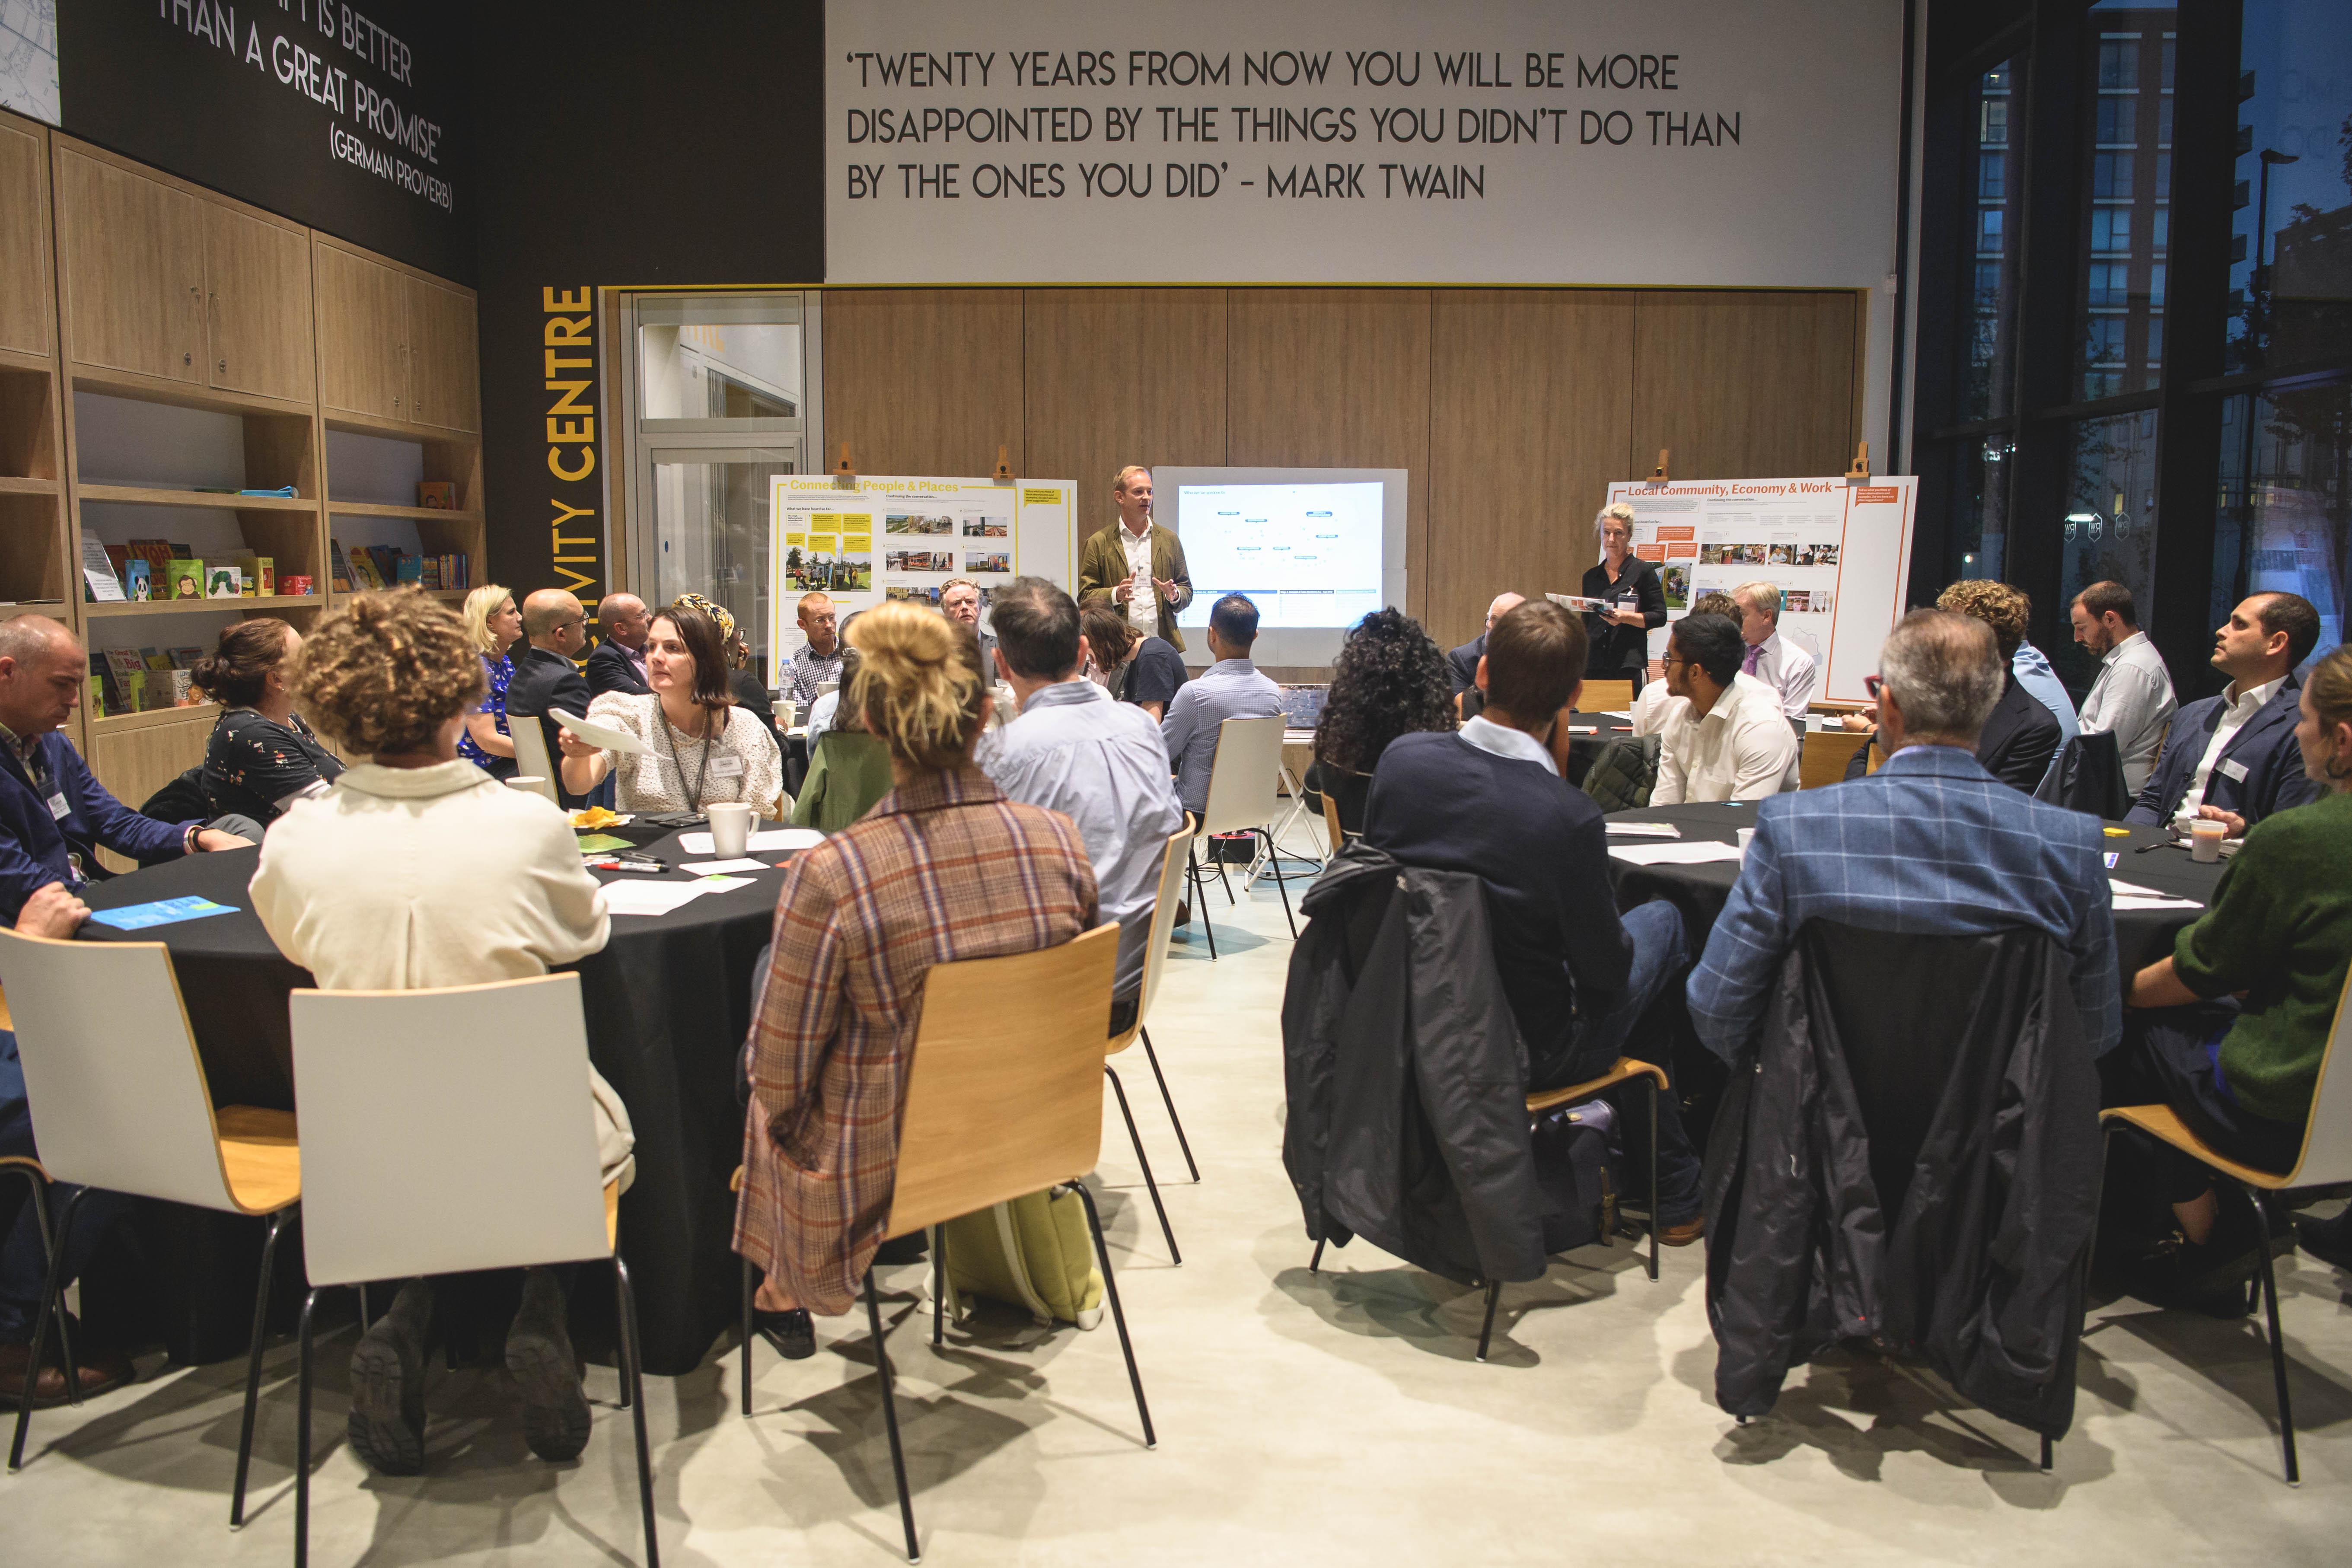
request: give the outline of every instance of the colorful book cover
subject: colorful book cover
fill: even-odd
[[[423,559],[421,555],[402,554],[397,556],[394,567],[394,579],[398,584],[423,585]]]
[[[373,563],[380,581],[386,587],[395,586],[399,581],[398,565],[402,552],[395,547],[382,545],[367,546],[367,552]]]
[[[437,590],[443,586],[443,557],[435,555],[422,557],[419,581],[422,586],[428,590]]]
[[[150,707],[147,688],[148,674],[142,668],[121,675],[119,679],[124,691],[124,710],[130,712],[144,711]]]
[[[152,568],[147,560],[132,556],[127,563],[125,569],[126,588],[129,599],[132,602],[149,602],[153,598],[152,584]]]
[[[314,580],[308,574],[289,574],[278,579],[278,591],[281,595],[300,597],[309,596],[314,592]]]
[[[165,579],[169,586],[169,594],[158,591],[158,598],[193,599],[205,597],[205,562],[182,554],[168,558]]]
[[[331,541],[331,584],[334,592],[349,593],[353,591],[353,583],[340,541]]]
[[[165,578],[169,562],[175,552],[169,542],[157,539],[132,539],[127,544],[131,557],[148,562],[151,578],[160,582]]]
[[[103,547],[111,569],[118,578],[122,577],[130,557],[127,546],[106,543]]]
[[[170,651],[171,665],[176,668],[192,670],[204,656],[204,650],[199,647],[192,645],[173,647]]]
[[[373,554],[366,547],[354,546],[350,552],[350,565],[355,586],[362,591],[379,590],[385,586]]]
[[[437,510],[455,510],[457,505],[455,481],[420,480],[416,482],[417,505],[423,508]]]
[[[170,654],[155,647],[145,647],[139,650],[143,668],[152,671],[167,671],[174,668]]]
[[[213,565],[207,569],[205,576],[205,589],[204,596],[207,598],[235,598],[243,596],[242,579],[243,574],[234,566]]]

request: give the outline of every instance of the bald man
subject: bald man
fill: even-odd
[[[600,695],[609,692],[640,695],[650,691],[645,670],[645,648],[650,626],[650,614],[643,599],[625,592],[607,595],[599,604],[596,617],[604,639],[587,658],[585,675],[592,692]]]
[[[1471,642],[1451,650],[1446,656],[1453,695],[1458,700],[1474,685],[1477,666],[1486,652],[1486,636],[1500,616],[1525,601],[1524,596],[1515,592],[1506,591],[1496,597],[1488,606],[1482,634]]]
[[[534,719],[539,723],[551,766],[562,754],[557,740],[558,723],[546,716],[555,708],[583,717],[594,694],[575,660],[586,641],[586,614],[579,598],[560,589],[541,589],[528,595],[522,605],[523,633],[529,646],[516,653],[506,700],[510,729],[518,719]],[[586,798],[562,791],[560,772],[554,781],[562,805],[576,809],[587,804]]]

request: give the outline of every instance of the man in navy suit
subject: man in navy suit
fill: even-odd
[[[651,691],[645,674],[645,650],[649,632],[651,616],[642,598],[624,592],[606,595],[598,605],[597,619],[604,631],[604,640],[587,656],[584,676],[593,695],[617,692],[639,696]]]
[[[1487,637],[1497,618],[1524,601],[1522,595],[1507,590],[1491,602],[1486,616],[1484,631],[1471,642],[1448,651],[1446,657],[1453,696],[1458,699],[1475,685],[1477,665],[1486,653]]]
[[[2160,757],[2126,820],[2147,825],[2171,823],[2183,833],[2198,816],[2220,819],[2234,839],[2265,816],[2316,798],[2320,786],[2306,775],[2294,737],[2301,689],[2293,672],[2319,639],[2320,619],[2313,604],[2292,593],[2266,592],[2244,598],[2217,632],[2211,664],[2231,679],[2222,694],[2186,705],[2175,715]]]
[[[1909,614],[1885,639],[1876,692],[1885,763],[1869,777],[1763,800],[1738,879],[1686,986],[1691,1017],[1704,1043],[1734,1064],[1748,1057],[1784,957],[1805,921],[1817,918],[1891,932],[1967,936],[2026,926],[2047,931],[2069,953],[2073,997],[2095,1055],[2120,1039],[2120,995],[2111,902],[2099,823],[2093,817],[2024,797],[1992,776],[1976,758],[1980,731],[2002,697],[2007,670],[1990,625],[1951,611],[1922,610]]]

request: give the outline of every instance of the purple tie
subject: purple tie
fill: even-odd
[[[1753,645],[1748,648],[1743,664],[1743,672],[1754,675],[1762,651],[1760,645]]]

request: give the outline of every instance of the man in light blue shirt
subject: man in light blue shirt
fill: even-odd
[[[1009,798],[1064,813],[1078,829],[1096,874],[1100,912],[1121,925],[1110,1033],[1120,1034],[1134,1021],[1167,840],[1183,823],[1171,783],[1170,763],[1156,726],[1139,708],[1118,701],[1082,675],[1086,656],[1077,606],[1066,592],[1044,579],[1024,577],[996,594],[993,605],[995,669],[1013,688],[1021,711],[1010,723],[982,737],[974,760]]]
[[[2021,639],[2011,659],[2011,671],[2026,692],[2051,711],[2060,724],[2061,737],[2051,760],[2053,766],[2062,753],[2066,741],[2076,737],[2080,727],[2077,713],[2070,696],[2044,654],[2028,641]]]
[[[1204,810],[1222,724],[1225,719],[1280,716],[1283,711],[1278,686],[1255,669],[1250,656],[1257,633],[1260,616],[1255,605],[1242,595],[1229,595],[1217,601],[1211,612],[1206,641],[1214,663],[1204,672],[1178,689],[1160,727],[1167,753],[1174,762],[1177,796],[1185,809],[1197,815]]]

